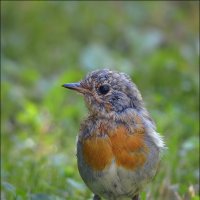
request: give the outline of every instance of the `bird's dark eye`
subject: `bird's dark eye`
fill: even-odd
[[[99,93],[102,94],[107,94],[108,93],[110,89],[109,85],[105,84],[106,85],[101,85],[98,90],[99,90]]]

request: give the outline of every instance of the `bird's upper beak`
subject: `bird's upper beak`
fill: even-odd
[[[86,91],[85,87],[84,89],[83,86],[81,86],[80,82],[76,82],[78,83],[67,83],[62,85],[62,87],[68,88],[69,89],[74,90],[80,93],[85,93]]]

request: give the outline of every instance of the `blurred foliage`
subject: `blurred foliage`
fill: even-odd
[[[142,194],[142,199],[175,199],[198,199],[199,147],[198,136],[199,128],[198,119],[199,105],[198,101],[199,81],[198,73],[199,55],[199,1],[126,1],[107,2],[89,1],[1,1],[1,134],[2,143],[1,148],[1,199],[61,200],[65,199],[74,200],[82,200],[91,199],[92,195],[79,176],[76,164],[75,147],[75,140],[81,120],[86,116],[87,111],[81,97],[60,87],[62,83],[80,80],[88,72],[98,68],[106,67],[128,73],[141,90],[148,109],[157,123],[158,130],[165,138],[168,148],[163,158],[158,175],[152,184],[147,188],[147,192]]]

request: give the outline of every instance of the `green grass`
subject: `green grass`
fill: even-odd
[[[78,81],[90,71],[103,67],[107,67],[128,73],[139,88],[150,112],[157,125],[159,131],[164,137],[168,148],[163,157],[159,171],[153,183],[149,185],[142,194],[142,199],[169,200],[176,193],[183,199],[189,198],[195,200],[199,199],[198,184],[199,174],[199,92],[199,79],[198,75],[199,53],[198,44],[199,34],[198,1],[180,2],[146,2],[142,1],[128,2],[95,2],[17,1],[13,2],[1,1],[1,26],[2,30],[1,45],[1,147],[1,196],[3,200],[21,199],[42,200],[84,200],[91,199],[92,195],[81,179],[77,169],[75,151],[75,141],[81,122],[87,114],[82,96],[68,92],[61,87],[62,83]]]

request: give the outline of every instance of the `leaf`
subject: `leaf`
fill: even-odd
[[[74,180],[75,179],[68,178],[67,181],[70,185],[77,189],[82,190],[86,189],[84,188],[86,187],[82,184]]]
[[[33,200],[53,200],[55,199],[51,196],[46,194],[38,193],[40,194],[32,194],[30,199]]]
[[[2,186],[6,189],[5,190],[15,193],[16,189],[15,186],[14,186],[11,184],[7,182],[2,182]]]

